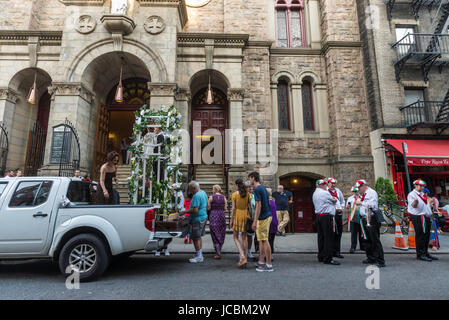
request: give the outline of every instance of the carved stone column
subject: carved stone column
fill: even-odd
[[[148,82],[148,88],[150,92],[151,96],[150,101],[150,107],[152,108],[159,109],[162,105],[169,106],[173,105],[175,102],[175,96],[177,88],[177,83],[160,83]]]
[[[51,96],[51,103],[48,127],[48,131],[46,145],[46,150],[44,160],[44,166],[40,174],[54,174],[56,169],[57,164],[52,164],[50,158],[53,134],[53,127],[63,123],[67,119],[73,124],[79,135],[80,149],[81,158],[80,161],[81,170],[84,172],[89,172],[92,164],[93,156],[93,151],[95,139],[95,133],[91,129],[96,127],[92,125],[92,121],[96,123],[96,106],[93,105],[94,101],[94,94],[81,83],[61,82],[53,82],[48,91]]]
[[[0,119],[5,125],[10,132],[12,129],[13,118],[15,110],[15,106],[18,99],[18,94],[13,90],[9,88],[0,88]]]
[[[179,88],[176,90],[175,97],[175,103],[178,109],[182,116],[181,123],[181,127],[186,130],[189,130],[189,128],[191,116],[189,113],[189,105],[191,101],[191,93],[189,89],[185,88]]]

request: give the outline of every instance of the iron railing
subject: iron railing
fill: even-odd
[[[436,121],[439,112],[442,108],[446,106],[447,102],[435,101],[418,101],[411,104],[400,108],[402,115],[403,122],[403,126],[408,127],[415,126],[419,124],[438,124],[445,123],[449,124],[449,119],[444,119],[441,121]]]
[[[429,34],[409,33],[400,40],[393,45],[393,48],[396,50],[398,61],[414,55],[434,55],[449,54],[449,34]]]

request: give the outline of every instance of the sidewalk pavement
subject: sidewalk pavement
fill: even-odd
[[[275,241],[275,253],[294,253],[317,254],[317,233],[298,233],[296,234],[288,234],[284,237],[280,236],[276,236]],[[400,253],[409,254],[416,254],[415,249],[410,249],[406,251],[394,249],[392,247],[394,243],[394,234],[383,234],[381,237],[381,241],[383,245],[384,253],[389,254],[393,253],[396,254]],[[170,253],[193,253],[194,249],[193,244],[184,244],[184,239],[176,238],[169,246]],[[222,253],[237,253],[238,252],[234,243],[232,234],[227,233],[223,247]],[[449,233],[440,234],[440,241],[441,249],[435,252],[429,249],[429,253],[449,253]],[[204,238],[203,236],[203,253],[214,253],[213,245],[210,234],[208,232]],[[342,248],[342,254],[349,254],[350,246],[350,233],[344,231],[341,242]],[[363,251],[357,250],[356,253],[360,254],[364,254]],[[407,241],[407,236],[404,236],[406,243]]]

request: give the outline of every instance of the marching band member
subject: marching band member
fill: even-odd
[[[360,250],[365,251],[363,238],[364,234],[364,230],[361,229],[360,220],[360,213],[359,206],[354,202],[360,197],[358,193],[359,189],[357,187],[353,186],[351,190],[354,194],[347,199],[346,208],[350,210],[349,218],[348,229],[351,233],[351,247],[350,252],[351,254],[355,253],[357,246],[357,240],[360,246]]]
[[[428,252],[428,247],[430,236],[431,221],[432,211],[429,203],[423,192],[423,191],[426,186],[426,182],[420,179],[414,181],[414,190],[409,193],[407,199],[408,206],[407,209],[411,216],[412,223],[415,230],[417,259],[429,262],[433,260],[438,260],[438,258],[431,256]]]
[[[330,178],[327,180],[328,184],[328,191],[332,197],[337,198],[337,202],[335,204],[336,214],[335,216],[336,230],[334,242],[334,252],[333,256],[339,258],[345,258],[341,254],[340,249],[341,251],[341,240],[343,229],[343,210],[345,203],[344,197],[340,189],[336,188],[337,180],[334,178]]]
[[[374,211],[378,209],[378,196],[377,192],[368,186],[366,180],[357,180],[355,185],[359,190],[360,198],[356,200],[356,204],[360,206],[360,213],[362,220],[361,229],[366,231],[367,240],[365,246],[367,259],[362,262],[366,264],[374,264],[378,267],[385,267],[385,262],[383,248],[380,239],[380,223],[374,213]]]
[[[318,260],[326,264],[337,265],[341,264],[333,259],[335,224],[335,205],[338,200],[330,195],[330,194],[327,190],[327,182],[322,179],[316,181],[317,187],[313,195],[313,201],[316,215],[318,243]]]

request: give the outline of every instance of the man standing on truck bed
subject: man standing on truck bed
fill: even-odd
[[[189,221],[190,229],[191,227],[190,237],[193,241],[196,253],[194,258],[189,259],[189,262],[196,263],[203,262],[202,247],[202,238],[205,234],[205,230],[207,219],[207,208],[208,196],[204,191],[200,189],[199,183],[195,181],[191,181],[189,184],[189,189],[194,195],[191,201],[190,209],[188,210],[181,211],[180,214],[190,214]]]

